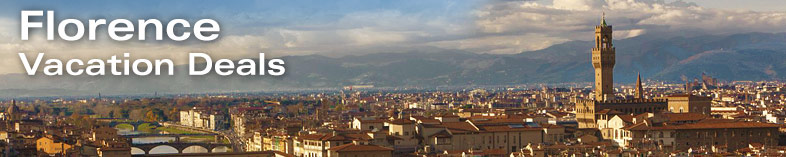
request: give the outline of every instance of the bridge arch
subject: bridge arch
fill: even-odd
[[[110,127],[114,127],[117,128],[117,126],[121,126],[121,125],[127,128],[129,124],[134,130],[138,130],[142,125],[146,125],[158,127],[162,126],[161,124],[157,122],[137,121],[126,121],[106,120],[101,121],[107,123]]]
[[[147,154],[171,154],[169,153],[162,153],[165,152],[171,152],[173,151],[177,153],[182,153],[182,150],[180,150],[172,146],[166,145],[159,145],[157,146],[156,146],[147,151],[146,155]]]
[[[181,151],[184,153],[205,153],[212,152],[212,151],[200,145],[193,145],[186,147]]]
[[[227,152],[232,148],[230,148],[227,146],[216,146],[218,147],[214,147],[210,152],[216,153],[223,152]]]
[[[146,151],[136,147],[131,147],[131,153],[132,155],[136,155],[140,154],[138,155],[146,154]]]
[[[214,150],[221,150],[221,148],[217,149],[215,147],[223,147],[230,148],[232,144],[220,143],[193,143],[173,142],[175,143],[169,142],[163,143],[140,143],[132,144],[132,147],[138,148],[142,150],[147,154],[160,154],[161,151],[168,152],[174,152],[181,153],[188,148],[199,149],[203,150],[210,154]]]

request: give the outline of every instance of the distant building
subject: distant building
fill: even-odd
[[[265,151],[275,151],[282,152],[288,154],[294,154],[294,145],[293,138],[286,134],[286,132],[282,130],[269,130],[267,136],[262,137],[262,142],[263,140],[262,146],[262,150]]]
[[[703,73],[702,72],[701,79],[702,80],[700,80],[696,78],[691,82],[692,81],[687,81],[685,85],[685,90],[687,91],[691,91],[697,89],[712,89],[717,88],[718,84],[718,80],[717,79]]]
[[[204,111],[195,108],[190,110],[184,111],[180,111],[180,124],[183,125],[198,128],[212,130],[222,130],[226,129],[227,124],[227,120],[226,120],[224,115],[218,114],[214,112]]]
[[[328,150],[328,157],[391,157],[393,149],[385,147],[373,145],[364,144],[360,144],[357,142],[346,144],[333,147]]]
[[[27,133],[38,132],[42,131],[45,126],[43,121],[41,120],[19,120],[14,123],[14,130],[20,133]]]
[[[366,134],[350,134],[342,133],[334,131],[332,134],[310,134],[302,135],[298,136],[294,144],[296,148],[294,150],[296,156],[321,157],[328,157],[330,153],[328,150],[332,148],[351,143],[356,142],[363,142],[368,141],[371,137]],[[341,151],[335,149],[332,151]]]
[[[253,126],[255,121],[259,118],[266,116],[264,112],[267,111],[262,107],[242,107],[240,108],[236,108],[230,115],[232,123],[232,128],[235,134],[241,136],[246,136],[246,133],[252,133],[256,127]]]
[[[631,99],[627,100],[602,101],[585,100],[577,101],[576,114],[576,118],[580,128],[598,128],[597,122],[603,114],[597,111],[610,110],[620,112],[620,114],[631,114],[654,113],[659,113],[666,110],[667,106],[667,102],[665,100],[657,99]]]
[[[351,125],[352,129],[369,131],[377,129],[383,129],[385,120],[387,119],[383,119],[374,117],[355,117],[351,123]]]
[[[21,118],[21,112],[19,108],[19,107],[16,106],[15,101],[16,100],[12,100],[12,102],[7,109],[5,113],[0,113],[0,119],[2,120],[11,121],[20,120]]]
[[[101,126],[93,129],[90,139],[93,141],[111,140],[118,137],[118,133],[117,135],[118,130],[112,127],[105,126]]]
[[[754,122],[738,122],[734,121],[718,122],[703,122],[673,125],[657,123],[640,123],[631,125],[624,128],[622,134],[627,141],[626,147],[644,148],[659,149],[669,151],[686,151],[690,149],[709,148],[721,146],[725,147],[730,151],[748,147],[749,144],[756,143],[760,143],[766,146],[773,146],[778,144],[777,139],[779,135],[779,130],[780,125]]]
[[[246,151],[262,151],[263,149],[263,138],[264,138],[261,132],[259,131],[255,131],[251,138],[247,139],[248,141],[246,145]]]
[[[102,144],[103,146],[96,149],[98,157],[130,157],[131,155],[131,148],[128,143],[124,140],[119,140],[121,141],[104,141]]]
[[[393,144],[394,151],[398,153],[411,153],[416,151],[418,147],[418,138],[416,138],[416,126],[415,122],[409,119],[394,119],[384,124],[388,127],[388,136],[394,139]]]
[[[343,89],[346,90],[363,89],[367,89],[374,88],[374,85],[352,85],[348,86],[344,86]]]
[[[70,149],[74,147],[75,143],[74,141],[69,141],[63,140],[64,138],[59,137],[52,135],[47,135],[36,140],[36,148],[39,152],[43,152],[51,156],[53,156],[59,154],[64,153],[64,151]]]
[[[712,98],[708,97],[692,95],[683,94],[681,95],[672,95],[667,97],[668,105],[668,111],[672,113],[699,113],[707,115],[711,115],[711,104]]]

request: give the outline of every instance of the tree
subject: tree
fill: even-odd
[[[180,112],[178,108],[174,107],[168,112],[167,118],[170,122],[171,121],[179,120],[179,112]]]
[[[151,108],[153,109],[149,109],[146,113],[145,111],[145,116],[144,120],[147,121],[167,121],[167,120],[164,114],[163,110],[156,108]]]
[[[159,118],[157,114],[155,114],[154,110],[148,110],[145,115],[145,121],[158,121],[160,117]]]

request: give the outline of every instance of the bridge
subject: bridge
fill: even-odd
[[[111,127],[115,127],[119,125],[128,125],[132,126],[133,130],[136,131],[139,127],[140,125],[145,124],[158,127],[163,126],[157,122],[136,121],[133,121],[125,119],[105,118],[101,118],[103,119],[96,119],[100,122],[102,122],[106,124]]]
[[[122,135],[119,136],[129,139],[129,142],[133,143],[133,139],[135,138],[154,137],[174,137],[175,139],[175,143],[180,142],[181,137],[194,136],[213,136],[215,141],[217,142],[221,140],[221,136],[219,134],[213,133],[199,133],[195,134],[140,134]]]
[[[175,148],[178,152],[179,153],[183,153],[183,152],[186,148],[193,147],[200,147],[206,149],[208,153],[212,153],[213,149],[220,147],[224,147],[229,148],[231,147],[231,144],[216,143],[199,143],[169,142],[162,142],[160,143],[148,143],[132,144],[131,146],[132,148],[136,148],[141,150],[144,151],[144,154],[149,154],[152,149],[160,147],[170,147]]]

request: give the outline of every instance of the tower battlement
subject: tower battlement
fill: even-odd
[[[616,48],[614,47],[610,47],[612,48],[605,48],[607,49],[601,48],[593,48],[590,50],[595,51],[600,51],[609,49],[613,51],[610,53],[616,53],[614,52]]]
[[[612,27],[613,26],[610,25],[606,26],[595,26],[595,28],[596,32],[605,31],[611,31]]]
[[[632,104],[651,103],[665,103],[668,101],[665,99],[615,99],[613,100],[605,100],[601,101],[597,100],[576,100],[575,103],[580,104],[586,104],[590,103],[601,104]]]
[[[610,104],[631,104],[650,103],[666,103],[666,100],[660,99],[617,99],[613,100],[599,101],[599,103]]]

